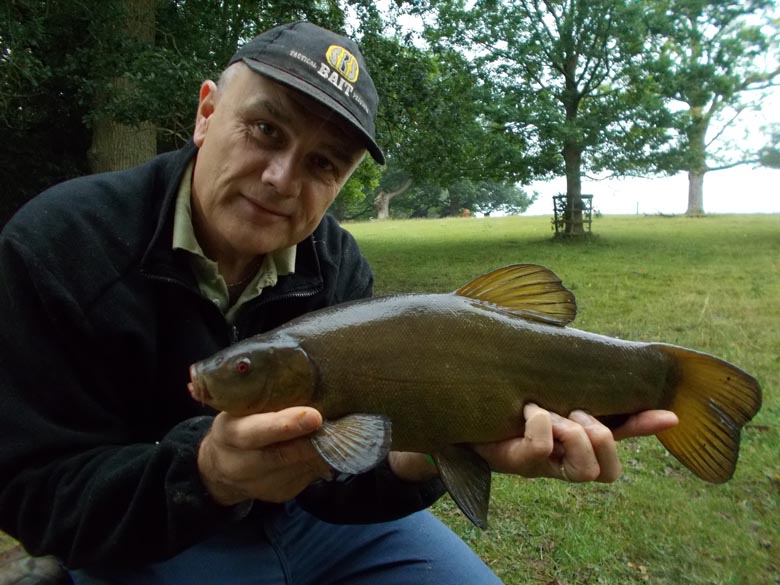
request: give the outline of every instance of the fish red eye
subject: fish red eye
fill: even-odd
[[[235,368],[237,373],[242,375],[248,373],[251,368],[251,362],[249,358],[242,358],[237,361]]]

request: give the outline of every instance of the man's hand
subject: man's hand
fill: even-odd
[[[599,421],[585,412],[575,410],[566,418],[545,410],[534,404],[527,404],[524,409],[525,433],[523,437],[494,443],[475,445],[475,449],[490,465],[494,471],[517,474],[527,477],[551,477],[573,482],[597,481],[602,482],[613,482],[622,474],[622,467],[617,451],[616,440],[634,436],[651,435],[675,426],[679,420],[673,412],[658,410],[644,412],[630,417],[625,424],[613,432]]]
[[[198,466],[203,483],[215,501],[222,505],[232,505],[250,499],[279,503],[293,498],[316,479],[331,478],[331,470],[317,454],[308,437],[322,425],[322,417],[317,410],[306,407],[294,407],[277,412],[235,417],[223,412],[216,416],[211,429],[201,443],[198,455]]]
[[[632,416],[620,427],[613,432],[595,418],[582,411],[573,411],[567,418],[545,410],[534,404],[527,404],[524,409],[525,431],[524,436],[493,443],[476,444],[472,447],[488,462],[493,471],[531,477],[551,477],[573,482],[597,481],[602,482],[613,482],[621,475],[622,467],[618,456],[616,441],[635,436],[653,435],[676,425],[678,420],[673,412],[660,410],[648,411]],[[408,481],[422,481],[436,475],[434,466],[421,454],[391,452],[389,462],[395,474]]]
[[[435,465],[426,455],[412,452],[390,452],[388,458],[388,462],[391,469],[396,476],[405,481],[418,482],[426,481],[437,476],[438,472]]]

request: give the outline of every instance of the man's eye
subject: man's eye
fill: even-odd
[[[273,137],[277,135],[277,131],[275,127],[268,123],[262,122],[257,124],[258,131],[265,136]]]
[[[329,158],[322,156],[312,156],[312,163],[315,168],[319,171],[335,171],[336,167]]]

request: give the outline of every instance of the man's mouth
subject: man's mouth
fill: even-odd
[[[243,196],[245,200],[249,202],[254,208],[265,214],[276,217],[283,218],[288,218],[291,214],[278,209],[275,209],[259,202],[247,196]]]

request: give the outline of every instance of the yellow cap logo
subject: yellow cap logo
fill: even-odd
[[[343,77],[352,84],[357,81],[359,73],[359,65],[354,55],[341,46],[331,45],[326,52],[326,57],[329,64]]]

